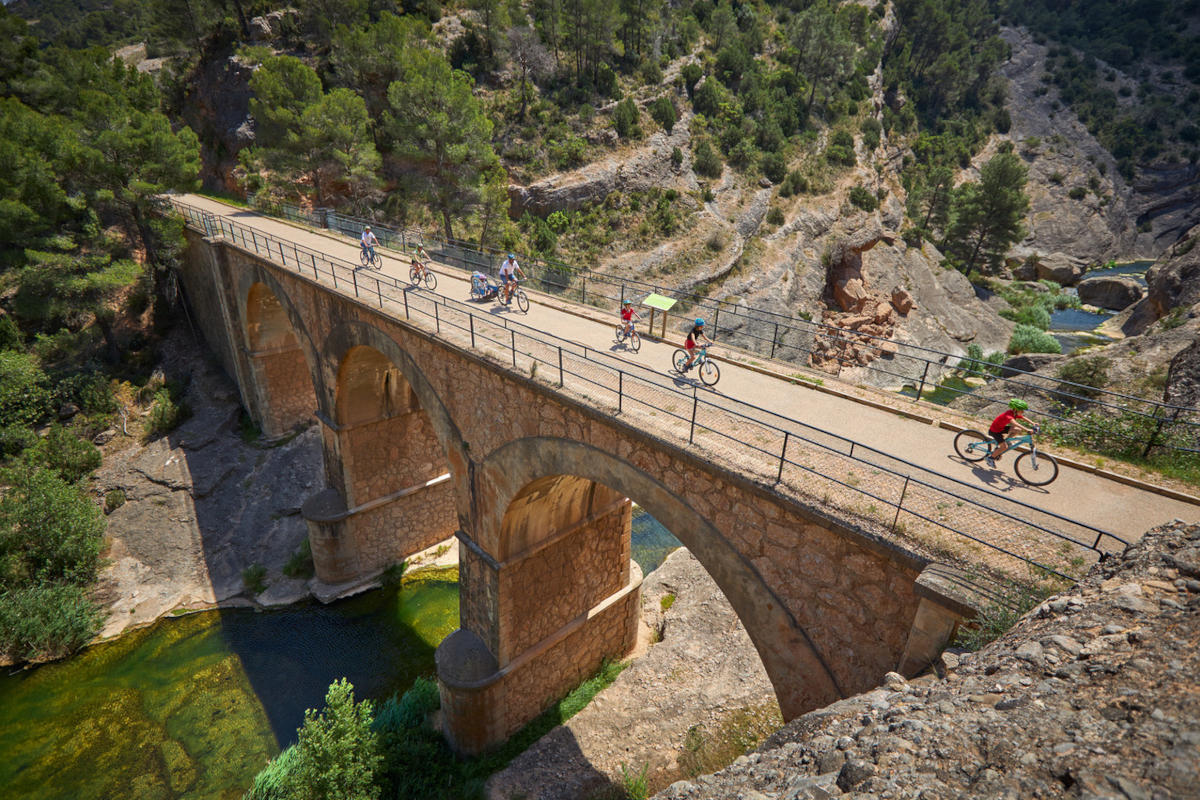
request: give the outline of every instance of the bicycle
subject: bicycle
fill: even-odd
[[[381,269],[382,259],[376,251],[374,247],[362,247],[360,250],[360,262],[365,267],[371,267],[377,270]]]
[[[1044,486],[1050,484],[1059,476],[1059,466],[1054,457],[1046,453],[1038,451],[1032,437],[1041,430],[1035,426],[1033,432],[1018,436],[1008,437],[1009,449],[1014,450],[1021,445],[1027,445],[1030,449],[1017,456],[1014,465],[1015,472],[1024,483],[1034,486]],[[959,456],[969,462],[978,462],[987,458],[998,444],[991,436],[977,430],[967,429],[958,433],[954,440],[954,447]]]
[[[720,375],[719,368],[716,363],[708,358],[707,351],[709,344],[698,346],[696,358],[690,367],[698,369],[701,381],[708,386],[714,386],[719,380]],[[673,358],[673,364],[677,373],[681,375],[685,373],[685,366],[688,356],[686,349],[676,349]]]
[[[514,287],[508,291],[502,282],[497,293],[497,299],[502,303],[506,304],[515,298],[519,309],[523,313],[527,313],[529,308],[529,301],[527,295],[519,286],[520,279],[514,277],[510,280]]]
[[[641,342],[642,341],[631,320],[628,324],[623,322],[616,327],[615,335],[617,344],[623,343],[628,339],[628,348],[635,352],[639,351]]]
[[[424,280],[425,287],[431,291],[435,290],[437,285],[437,279],[435,274],[431,271],[427,265],[418,260],[414,259],[410,268],[409,277],[413,287],[417,286]]]

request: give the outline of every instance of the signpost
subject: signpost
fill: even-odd
[[[642,305],[646,306],[651,308],[650,317],[648,325],[648,331],[653,336],[653,330],[656,311],[662,311],[662,323],[659,338],[665,340],[665,327],[668,315],[667,312],[679,301],[655,293],[651,293],[642,301]]]

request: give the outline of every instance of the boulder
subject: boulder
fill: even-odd
[[[1052,280],[1063,286],[1071,285],[1081,277],[1085,269],[1084,262],[1061,253],[1054,253],[1041,257],[1038,261],[1036,269],[1038,279]]]
[[[1038,278],[1038,272],[1037,263],[1031,260],[1027,260],[1021,262],[1012,268],[1012,272],[1014,279],[1024,281],[1036,281]]]
[[[60,421],[65,421],[72,418],[80,412],[80,408],[76,405],[72,403],[67,403],[60,407],[57,416]]]
[[[110,428],[96,435],[93,440],[93,443],[98,446],[104,445],[111,441],[117,434],[115,429]]]
[[[1143,295],[1143,287],[1133,278],[1110,276],[1085,279],[1079,283],[1077,288],[1080,301],[1086,304],[1114,311],[1121,311],[1139,301]]]
[[[260,43],[264,41],[270,41],[273,37],[273,33],[271,23],[267,18],[261,16],[252,18],[249,24],[251,42],[256,43]]]
[[[1037,372],[1067,357],[1057,354],[1022,354],[1008,359],[1002,363],[1001,377],[1006,378],[1018,377],[1022,373],[1028,373]]]
[[[901,289],[897,289],[893,291],[891,300],[892,304],[900,314],[906,315],[911,311],[914,306],[914,302],[912,294],[906,290]]]
[[[862,280],[858,278],[853,278],[840,281],[834,287],[834,298],[843,311],[861,311],[869,297]]]
[[[1165,255],[1147,271],[1148,301],[1158,318],[1165,316],[1176,306],[1191,306],[1200,301],[1200,247],[1195,246],[1200,239],[1200,226],[1196,226],[1189,233],[1188,237],[1171,252]]]

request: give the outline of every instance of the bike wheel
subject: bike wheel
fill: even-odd
[[[960,457],[969,462],[977,462],[982,460],[989,454],[991,438],[980,431],[968,429],[958,433],[954,440],[954,448]]]
[[[426,268],[424,272],[424,280],[426,288],[431,291],[436,290],[437,282],[436,275]]]
[[[419,270],[415,267],[410,267],[409,275],[410,283],[414,286],[419,285],[421,277]]]
[[[368,252],[364,250],[360,250],[360,261],[363,266],[369,266],[371,262]]]
[[[630,334],[629,343],[629,347],[635,352],[639,351],[641,342],[640,335],[635,331]]]
[[[622,324],[615,327],[615,341],[619,343],[623,342],[625,337],[625,328]]]
[[[382,258],[377,252],[372,258],[372,266],[376,271],[380,270],[382,266]]]
[[[720,375],[718,366],[715,362],[706,359],[700,367],[699,371],[701,380],[706,386],[713,386],[718,382]]]
[[[1057,461],[1050,455],[1040,452],[1027,452],[1021,454],[1016,460],[1014,467],[1017,474],[1023,482],[1035,486],[1044,486],[1054,481],[1058,476],[1059,469]]]
[[[687,361],[687,354],[685,350],[681,349],[677,349],[673,354],[672,363],[676,372],[683,375],[685,365]]]
[[[519,308],[522,313],[527,313],[529,308],[529,301],[527,296],[523,290],[517,289],[515,293],[515,297]]]

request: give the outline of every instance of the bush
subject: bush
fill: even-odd
[[[62,583],[43,586],[29,586],[0,593],[0,652],[18,660],[53,659],[65,657],[88,643],[99,632],[106,613],[89,599],[83,587]]]
[[[266,573],[266,569],[263,565],[255,563],[244,569],[241,574],[244,586],[247,591],[254,595],[260,594],[266,589],[268,585],[265,581]]]
[[[784,181],[788,174],[787,167],[787,163],[783,156],[777,153],[767,153],[762,158],[760,162],[760,167],[765,177],[773,183],[778,184]]]
[[[693,169],[697,174],[714,179],[720,177],[723,171],[723,165],[719,156],[709,140],[706,138],[699,141],[693,150]]]
[[[787,198],[788,197],[801,194],[808,190],[808,182],[806,177],[798,170],[793,170],[787,176],[781,184],[779,193],[781,197]]]
[[[851,203],[862,210],[869,212],[875,211],[878,205],[876,197],[869,191],[861,186],[856,186],[851,189],[849,197]]]
[[[684,83],[685,88],[690,99],[694,97],[695,87],[703,76],[703,69],[697,64],[693,62],[687,64],[682,68],[681,73]]]
[[[10,316],[6,314],[0,317],[0,351],[14,350],[19,351],[23,350],[23,344],[21,335],[17,327]]]
[[[781,209],[777,207],[772,207],[768,212],[766,216],[766,221],[770,224],[778,226],[783,224],[785,221],[785,216]]]
[[[614,126],[618,135],[623,138],[639,138],[643,135],[639,125],[640,113],[636,103],[631,98],[625,98],[618,103],[613,113]]]
[[[673,103],[665,96],[659,96],[650,106],[650,115],[668,134],[673,131],[673,127],[677,120],[677,116]]]
[[[1059,384],[1058,391],[1064,394],[1090,398],[1100,395],[1099,389],[1103,389],[1108,384],[1108,369],[1111,362],[1107,358],[1099,356],[1071,358],[1058,369],[1058,377],[1069,383]]]
[[[1051,321],[1051,315],[1045,308],[1039,305],[1005,309],[999,312],[1002,317],[1022,325],[1033,327],[1041,331],[1045,331],[1049,329]]]
[[[41,368],[36,356],[9,350],[0,352],[0,428],[12,425],[30,427],[41,421],[51,411],[51,395],[48,378]]]
[[[191,417],[192,411],[189,405],[182,400],[176,401],[172,396],[172,391],[167,387],[163,387],[154,394],[154,403],[147,421],[147,435],[151,437],[164,434],[174,430]]]
[[[56,472],[65,480],[71,483],[77,483],[101,465],[102,458],[99,450],[92,442],[80,439],[59,424],[54,422],[44,438],[40,440],[32,455],[39,463]]]
[[[1065,181],[1065,176],[1062,172],[1056,171],[1048,175],[1048,179],[1052,182],[1056,184],[1061,184]]]
[[[880,122],[871,117],[867,117],[862,123],[860,129],[863,135],[862,140],[865,148],[872,150],[878,148],[881,143],[881,133],[882,127]]]
[[[682,166],[683,160],[683,155],[682,150],[678,147],[674,147],[671,154],[671,162],[673,167],[677,169]]]
[[[1061,353],[1061,345],[1055,338],[1039,328],[1030,325],[1018,323],[1014,331],[1009,345],[1008,352],[1013,355],[1028,353],[1045,353],[1056,354]]]
[[[852,135],[844,130],[839,130],[832,135],[829,145],[825,150],[826,159],[831,163],[848,167],[853,166],[857,163],[854,151],[854,140]]]
[[[105,494],[105,513],[111,513],[125,504],[126,500],[126,495],[121,489],[114,489]]]
[[[11,588],[56,582],[86,585],[94,580],[101,565],[100,555],[105,525],[100,509],[86,497],[80,489],[64,480],[54,471],[26,462],[4,473],[4,480],[11,485],[0,502],[0,585]]]
[[[315,568],[312,555],[310,540],[306,537],[302,542],[297,552],[292,555],[282,569],[283,574],[289,577],[307,580],[315,575]]]
[[[1078,186],[1071,189],[1068,193],[1068,198],[1075,200],[1082,200],[1087,196],[1087,190],[1083,187],[1078,187]]]

